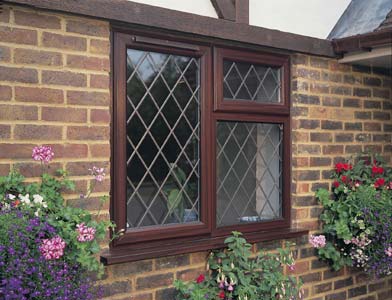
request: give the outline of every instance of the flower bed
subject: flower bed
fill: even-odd
[[[34,160],[41,162],[43,173],[39,182],[24,183],[24,177],[14,170],[7,176],[0,178],[0,299],[66,300],[87,299],[99,299],[101,290],[94,283],[89,275],[100,276],[103,272],[103,267],[95,256],[100,250],[99,241],[105,237],[108,228],[115,227],[111,222],[99,222],[86,210],[65,206],[61,193],[63,189],[73,189],[74,185],[67,177],[64,171],[58,169],[59,177],[54,177],[45,173],[46,166],[52,159],[54,154],[49,146],[34,147],[32,156]],[[95,182],[87,194],[82,196],[87,201],[97,182],[101,182],[105,175],[103,169],[94,167],[90,170]],[[103,196],[102,202],[107,199]]]
[[[323,231],[320,236],[310,236],[310,243],[316,248],[320,258],[329,262],[335,271],[345,266],[351,266],[362,269],[369,273],[378,276],[388,275],[392,273],[392,169],[385,166],[381,158],[367,158],[358,159],[355,165],[348,163],[340,163],[336,164],[333,176],[332,193],[324,189],[320,189],[316,195],[324,209],[320,217],[323,224]]]

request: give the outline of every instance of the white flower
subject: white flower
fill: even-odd
[[[13,200],[17,197],[16,196],[12,194],[8,194],[8,199]]]
[[[29,196],[29,194],[27,194],[24,196],[20,194],[19,196],[18,196],[21,202],[25,204],[30,205],[31,203]]]
[[[33,195],[33,200],[34,198],[33,202],[36,204],[42,204],[43,200],[43,197],[37,194]]]
[[[36,212],[33,214],[37,217],[39,217],[40,209],[39,207]]]
[[[47,204],[44,200],[43,202],[43,197],[40,195],[37,194],[33,195],[33,197],[34,201],[33,199],[34,204],[38,204],[45,208],[47,208]]]

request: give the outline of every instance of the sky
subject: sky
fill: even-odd
[[[320,38],[326,38],[350,2],[350,0],[249,0],[250,6],[250,24],[253,25]],[[132,0],[132,1],[193,13],[217,18],[217,16],[210,0]]]

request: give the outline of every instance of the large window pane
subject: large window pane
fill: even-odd
[[[217,226],[224,226],[242,223],[263,221],[276,219],[282,217],[282,152],[283,124],[278,124],[218,121],[217,127]]]
[[[254,101],[260,103],[281,103],[281,77],[280,79],[281,68],[265,66],[265,65],[256,64],[223,60],[223,88],[224,100],[243,100]]]
[[[200,124],[200,75],[199,60],[195,58],[154,52],[150,52],[127,49],[127,84],[126,88],[127,102],[127,209],[127,224],[129,228],[137,228],[170,224],[194,222],[199,220],[200,205],[199,192],[200,164],[199,144]]]

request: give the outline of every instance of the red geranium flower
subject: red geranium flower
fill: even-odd
[[[337,163],[335,166],[336,171],[337,173],[341,173],[343,171],[347,171],[352,169],[352,165],[347,163]]]
[[[337,188],[339,187],[340,183],[338,181],[334,181],[333,184],[334,187]]]
[[[348,181],[348,177],[344,175],[340,177],[342,178],[341,179],[343,183],[347,183]]]
[[[374,175],[379,174],[383,174],[384,170],[382,167],[373,166],[372,169],[372,174]]]
[[[205,276],[202,274],[201,274],[197,277],[196,282],[196,283],[200,284],[201,283],[205,280]]]
[[[219,292],[218,296],[220,299],[224,299],[225,297],[225,292],[224,291],[220,291],[220,294]]]
[[[380,178],[376,180],[374,184],[375,189],[376,188],[380,188],[378,187],[384,186],[385,182],[385,179],[384,178]]]

